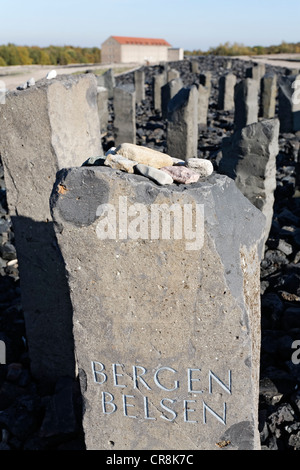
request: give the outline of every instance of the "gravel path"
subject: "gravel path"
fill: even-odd
[[[290,69],[300,69],[300,54],[270,54],[270,55],[248,56],[241,56],[235,57],[235,59],[258,62],[259,63],[263,63],[270,66],[279,67],[284,67]]]
[[[65,66],[47,66],[49,65],[42,66],[38,65],[20,66],[0,67],[0,80],[4,82],[6,90],[14,90],[20,85],[26,82],[32,77],[36,81],[46,77],[47,73],[52,70],[56,70],[58,75],[67,74],[80,73],[78,72],[84,73],[88,70],[93,72],[110,68],[117,69],[122,69],[126,68],[131,69],[138,67],[138,64],[133,63],[131,64],[91,64],[77,65],[77,64]]]
[[[133,69],[139,67],[139,64],[135,63],[129,64],[72,64],[65,66],[32,65],[0,67],[0,80],[4,81],[7,90],[12,90],[28,80],[32,77],[37,81],[45,77],[49,71],[55,69],[58,74],[69,74],[81,72],[84,73],[88,70],[92,71],[110,68],[119,69],[126,67]],[[259,56],[241,56],[231,58],[249,62],[250,61],[261,62],[273,66],[292,68],[300,68],[300,54],[275,54],[277,55]]]

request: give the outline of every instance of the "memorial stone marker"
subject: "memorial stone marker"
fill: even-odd
[[[98,109],[100,125],[100,129],[102,134],[105,134],[107,130],[108,120],[109,120],[108,103],[108,91],[106,88],[97,86],[97,97]]]
[[[235,103],[234,126],[236,130],[258,121],[258,97],[259,83],[257,80],[250,78],[246,78],[237,83],[235,87],[234,98]]]
[[[219,110],[230,111],[234,110],[234,90],[236,83],[236,76],[230,73],[220,77],[219,82],[218,106]]]
[[[200,84],[198,86],[198,124],[202,126],[207,126],[207,122],[209,103],[210,92],[208,88]]]
[[[109,99],[113,98],[114,90],[115,85],[116,87],[114,73],[113,69],[110,69],[101,75],[96,75],[98,87],[99,86],[105,87],[108,91],[108,97]]]
[[[299,147],[298,152],[296,164],[296,182],[295,193],[295,197],[300,197],[300,149]]]
[[[113,100],[114,112],[114,124],[115,144],[116,146],[123,142],[136,143],[136,94],[134,90],[127,86],[121,87],[114,87],[114,96]]]
[[[279,84],[278,96],[279,104],[278,115],[280,122],[280,131],[284,133],[295,132],[300,131],[300,75],[292,76],[282,77]]]
[[[278,119],[269,119],[254,123],[234,133],[232,137],[223,139],[222,146],[222,158],[219,165],[219,171],[234,179],[238,188],[256,207],[262,211],[266,218],[265,241],[268,237],[271,226],[273,215],[274,193],[276,186],[276,158],[279,152],[279,123]]]
[[[83,425],[87,450],[176,450],[259,449],[258,406],[260,339],[260,260],[262,255],[264,216],[240,192],[232,180],[222,175],[211,175],[207,180],[190,185],[172,185],[162,188],[144,177],[113,170],[107,167],[82,167],[60,170],[51,199],[51,207],[59,245],[66,264],[73,309],[73,327],[76,355],[83,399]],[[62,195],[61,186],[67,189]]]
[[[143,68],[139,69],[134,71],[134,79],[136,98],[136,103],[139,104],[145,99],[145,72]]]
[[[209,92],[209,96],[211,92],[212,80],[212,73],[211,71],[207,71],[202,73],[199,76],[199,83],[207,88],[208,88]]]
[[[191,63],[191,72],[194,73],[199,73],[199,62],[195,60],[192,60]]]
[[[165,85],[167,81],[165,73],[161,73],[156,75],[153,77],[153,106],[155,111],[161,111],[161,88]]]
[[[2,340],[0,340],[0,365],[6,364],[6,345],[4,341]]]
[[[273,75],[268,74],[263,77],[261,83],[261,117],[268,119],[275,117],[276,103],[277,93],[277,76],[273,74]]]
[[[226,59],[224,65],[223,65],[225,69],[229,70],[232,69],[232,60],[228,59]]]
[[[167,80],[168,82],[174,79],[180,78],[180,72],[178,70],[174,69],[168,69],[167,76]]]
[[[168,115],[168,105],[170,100],[179,92],[182,87],[183,89],[183,83],[181,79],[182,78],[176,78],[165,84],[161,89],[161,99],[162,119],[166,119]]]
[[[194,84],[192,87],[184,87],[170,100],[168,108],[167,131],[167,143],[168,153],[173,157],[185,160],[192,157],[197,157],[198,141],[198,104],[199,96],[197,88]]]
[[[299,73],[299,69],[293,68],[287,68],[285,71],[285,75],[287,76],[294,75],[298,75]]]
[[[57,246],[49,208],[49,199],[58,170],[66,166],[81,165],[87,157],[102,155],[101,138],[97,102],[97,84],[93,73],[80,76],[60,76],[52,80],[42,80],[26,90],[8,93],[6,103],[0,106],[0,152],[4,167],[8,206],[13,224],[19,266],[21,293],[32,374],[38,380],[53,382],[62,375],[74,376],[75,371],[72,329],[72,309],[65,274],[64,264]],[[61,186],[61,193],[66,190]]]
[[[259,82],[265,74],[266,72],[266,68],[265,64],[261,63],[256,63],[252,66],[246,69],[246,76],[247,78],[251,78],[256,80]]]

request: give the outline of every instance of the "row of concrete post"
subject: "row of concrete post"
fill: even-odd
[[[288,98],[297,81],[297,76],[284,77],[280,84],[278,93],[277,76],[265,74],[265,66],[254,66],[246,70],[246,78],[239,81],[233,73],[228,73],[219,79],[218,109],[234,111],[234,142],[244,140],[251,146],[251,135],[259,135],[259,141],[263,142],[264,134],[268,136],[265,146],[265,165],[272,165],[271,178],[266,181],[264,172],[252,178],[250,188],[251,195],[250,199],[253,203],[260,202],[260,207],[267,219],[267,227],[266,236],[268,235],[273,213],[273,193],[276,183],[275,177],[276,171],[275,159],[277,150],[269,158],[269,142],[272,141],[272,148],[277,148],[278,136],[280,128],[284,132],[288,132],[294,129],[297,116],[293,107],[293,100]],[[167,122],[167,153],[174,157],[185,160],[198,156],[198,148],[199,126],[207,124],[207,116],[212,83],[212,76],[210,72],[200,74],[199,84],[188,87],[184,87],[178,72],[164,70],[153,78],[153,106]],[[116,144],[126,141],[135,142],[135,97],[136,91],[130,91],[120,88],[114,87],[115,127],[121,128],[120,139]],[[221,171],[230,176],[235,174],[237,183],[244,194],[249,196],[249,189],[245,181],[239,182],[239,170],[233,166],[238,164],[231,158],[231,153],[238,155],[237,149],[240,145],[235,143],[236,147],[234,151],[224,143],[223,148],[223,156],[220,166]],[[141,89],[145,79],[144,74],[139,71],[139,75],[135,75],[135,89]],[[251,165],[243,154],[243,164],[248,166],[247,174],[252,173]],[[257,155],[262,160],[261,150],[253,149],[248,154]],[[276,116],[276,107],[277,95],[279,102],[279,119],[273,120]],[[273,190],[266,196],[262,191],[265,186]],[[261,99],[262,112],[260,112],[259,95]],[[260,114],[263,119],[259,121]]]
[[[246,69],[246,78],[239,80],[231,71],[218,79],[218,106],[219,110],[234,112],[234,126],[235,130],[241,129],[250,124],[258,122],[259,118],[271,119],[278,114],[281,132],[295,132],[300,130],[300,99],[297,95],[297,91],[300,87],[300,76],[291,75],[281,78],[279,83],[276,75],[265,74],[265,67],[262,63]],[[173,153],[178,158],[188,158],[197,156],[198,126],[207,126],[209,103],[212,85],[212,75],[210,71],[199,74],[199,84],[185,88],[177,70],[164,68],[163,72],[153,76],[152,97],[152,105],[155,112],[160,113],[163,119],[167,120],[167,141],[168,151]],[[134,70],[134,84],[125,86],[116,86],[112,70],[97,78],[98,84],[98,106],[102,133],[106,132],[108,120],[108,99],[113,98],[115,145],[124,142],[136,143],[136,105],[141,103],[145,98],[145,69]]]

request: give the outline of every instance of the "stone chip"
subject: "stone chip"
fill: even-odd
[[[109,166],[114,169],[119,170],[125,171],[128,173],[134,173],[134,166],[138,164],[137,163],[121,155],[116,155],[111,152],[107,156],[104,162],[104,166]]]
[[[119,145],[116,149],[116,153],[130,160],[136,161],[138,163],[153,167],[158,169],[165,166],[172,166],[173,162],[172,158],[168,155],[149,148],[129,143],[124,143]]]
[[[69,189],[67,196],[59,196],[53,191],[50,204],[58,244],[65,263],[73,309],[73,334],[82,395],[84,435],[86,450],[119,450],[142,449],[215,450],[217,444],[232,450],[258,450],[260,446],[258,418],[260,339],[260,263],[262,254],[265,216],[244,197],[230,178],[216,174],[193,185],[173,185],[157,188],[145,178],[111,170],[106,166],[89,168],[70,168],[57,174],[56,189],[60,184]],[[164,171],[148,167],[149,171],[171,177]],[[78,223],[79,216],[88,223]],[[92,256],[86,256],[87,247]]]
[[[214,169],[213,165],[210,161],[206,159],[194,158],[190,158],[187,162],[187,166],[200,175],[200,177],[207,177],[211,175],[213,173]]]

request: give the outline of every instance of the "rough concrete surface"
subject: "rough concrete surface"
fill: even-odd
[[[73,328],[77,363],[82,389],[84,408],[83,424],[87,449],[131,450],[216,449],[225,441],[228,449],[259,449],[258,418],[258,384],[260,345],[260,258],[262,254],[264,217],[240,192],[232,180],[223,175],[213,175],[201,183],[196,183],[187,189],[184,185],[172,185],[163,189],[142,176],[132,175],[102,167],[89,168],[84,167],[62,170],[59,174],[51,198],[51,206],[59,245],[65,261],[73,308]],[[183,211],[185,206],[190,206],[197,221],[195,240],[175,237],[137,237],[147,218],[144,212],[163,204],[174,204]],[[108,224],[107,216],[115,211],[123,221],[111,239],[113,224]],[[126,228],[123,217],[127,210],[130,215]],[[63,195],[59,190],[62,185],[67,189]]]

